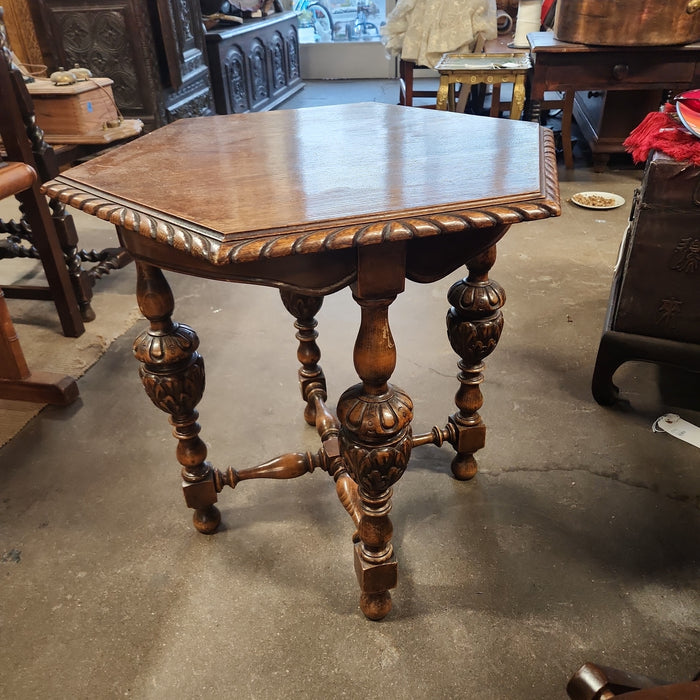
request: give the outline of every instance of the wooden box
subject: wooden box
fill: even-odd
[[[58,86],[47,80],[40,80],[26,85],[34,103],[36,119],[39,126],[45,133],[46,140],[50,142],[60,142],[63,137],[68,140],[102,131],[105,124],[118,119],[118,114],[112,90],[113,81],[108,78],[94,78],[87,81],[78,82],[71,85]]]

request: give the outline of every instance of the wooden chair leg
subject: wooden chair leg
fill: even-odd
[[[400,86],[399,105],[406,106],[413,106],[413,63],[407,61],[399,60]]]
[[[78,397],[79,393],[76,381],[69,376],[46,372],[30,372],[13,325],[2,290],[0,290],[0,398],[5,399],[64,405],[70,404]]]
[[[83,269],[80,255],[78,251],[79,241],[78,236],[72,216],[65,211],[65,205],[52,198],[49,202],[52,218],[68,270],[69,276],[78,304],[82,319],[86,322],[92,321],[97,317],[91,305],[93,294],[93,283],[87,270]]]
[[[61,247],[47,203],[40,192],[38,184],[34,184],[33,187],[15,195],[21,203],[32,232],[32,242],[39,254],[50,292],[49,298],[53,299],[64,334],[70,337],[79,337],[85,330],[78,303]]]

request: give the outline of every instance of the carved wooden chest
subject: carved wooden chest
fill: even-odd
[[[227,114],[271,110],[303,88],[300,71],[297,17],[295,12],[277,13],[265,18],[247,20],[241,25],[214,29],[207,32],[206,39],[216,113]]]
[[[626,361],[645,361],[671,365],[700,373],[700,168],[674,160],[657,152],[647,162],[641,188],[636,191],[629,227],[622,245],[614,276],[608,308],[592,379],[592,393],[598,404],[609,405],[615,403],[620,392],[613,382],[613,374]]]
[[[613,317],[613,330],[700,344],[700,168],[675,161],[660,153],[655,153],[647,165],[641,189],[637,194],[630,227],[619,272],[620,278],[616,312]]]

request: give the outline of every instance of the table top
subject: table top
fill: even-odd
[[[178,121],[69,170],[43,186],[46,194],[122,227],[216,265],[410,239],[555,216],[560,213],[555,151],[551,133],[535,124],[373,103],[365,103],[235,115],[203,117]]]
[[[527,36],[531,51],[542,54],[551,53],[560,54],[564,53],[583,54],[608,53],[657,54],[661,57],[665,56],[697,52],[700,48],[700,43],[681,45],[646,46],[638,45],[608,46],[566,42],[556,39],[552,32],[531,32]]]

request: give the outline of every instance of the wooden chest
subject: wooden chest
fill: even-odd
[[[700,168],[676,161],[656,152],[647,162],[641,189],[636,191],[630,224],[624,239],[615,271],[607,313],[593,373],[591,388],[595,400],[602,405],[613,405],[617,400],[620,392],[613,382],[615,371],[626,361],[644,361],[670,365],[700,373]]]
[[[229,114],[272,110],[303,88],[300,71],[297,15],[293,12],[283,12],[260,19],[252,19],[233,27],[213,29],[206,34],[210,71],[216,112],[220,114]]]
[[[112,90],[113,81],[108,78],[94,78],[89,80],[65,86],[58,86],[47,80],[40,80],[26,85],[34,103],[36,119],[39,126],[45,133],[46,140],[52,142],[60,142],[63,137],[72,137],[89,135],[101,131],[107,122],[113,122],[119,118]]]
[[[700,343],[700,168],[676,161],[656,152],[647,164],[641,190],[637,192],[631,223],[617,275],[618,291],[612,319],[612,330],[691,343]]]

